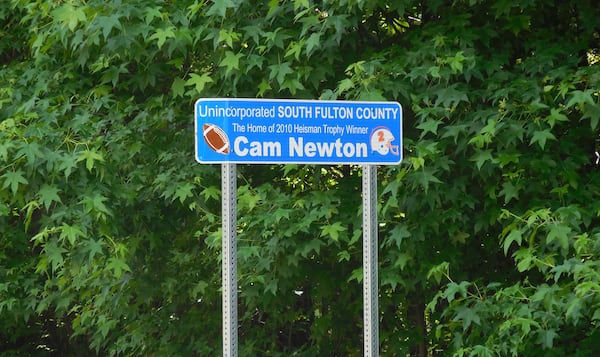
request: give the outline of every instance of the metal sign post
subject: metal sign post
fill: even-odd
[[[237,306],[237,244],[236,240],[237,218],[237,212],[236,201],[237,199],[236,164],[225,163],[221,164],[222,208],[222,306],[223,326],[222,330],[223,334],[223,356],[230,357],[236,357],[238,352]]]
[[[378,241],[377,218],[377,166],[373,165],[364,165],[362,169],[362,194],[363,216],[363,337],[364,351],[363,356],[368,357],[374,357],[379,355],[378,282]]]

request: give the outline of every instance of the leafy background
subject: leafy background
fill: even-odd
[[[220,174],[218,166],[196,164],[193,159],[193,102],[199,97],[247,97],[399,101],[404,108],[404,163],[379,169],[380,261],[380,349],[382,355],[531,356],[595,355],[600,349],[598,329],[600,318],[600,177],[596,158],[600,112],[600,8],[594,1],[504,0],[408,1],[256,1],[154,0],[76,1],[11,0],[0,2],[0,338],[2,355],[217,355],[221,353]],[[240,355],[360,356],[362,330],[360,193],[360,169],[350,166],[238,166],[238,236]]]

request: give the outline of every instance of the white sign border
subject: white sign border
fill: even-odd
[[[290,164],[330,165],[379,165],[390,166],[399,165],[403,159],[403,155],[402,146],[403,142],[402,137],[403,131],[402,108],[401,104],[395,101],[353,101],[337,100],[281,99],[253,98],[220,98],[201,98],[197,100],[194,105],[194,127],[195,145],[194,149],[196,162],[203,164],[226,164],[230,163],[239,164],[255,164],[259,165]],[[244,102],[253,101],[257,102],[302,103],[324,103],[331,104],[336,103],[343,104],[343,103],[372,105],[377,104],[386,104],[397,105],[401,115],[400,120],[400,140],[398,160],[393,162],[387,161],[359,161],[355,162],[325,161],[308,161],[304,160],[292,161],[279,161],[275,160],[271,161],[233,160],[219,160],[203,161],[199,159],[199,151],[198,153],[199,143],[204,139],[198,136],[198,116],[197,109],[200,102],[212,102],[216,101],[223,102],[229,101],[236,102]]]

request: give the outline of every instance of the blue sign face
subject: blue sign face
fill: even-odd
[[[255,163],[340,164],[399,164],[402,158],[402,110],[400,104],[393,102],[316,101],[306,100],[243,99],[198,99],[195,105],[196,160],[201,163]]]

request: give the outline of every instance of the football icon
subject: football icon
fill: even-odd
[[[214,151],[221,154],[228,154],[230,149],[229,139],[226,134],[224,130],[218,126],[214,124],[207,123],[203,125],[203,137],[207,145]]]

